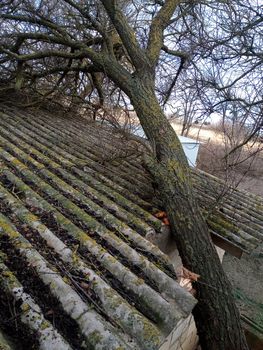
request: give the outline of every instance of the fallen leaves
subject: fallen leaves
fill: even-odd
[[[177,276],[179,279],[179,284],[193,295],[197,294],[196,293],[196,290],[193,288],[192,283],[193,282],[197,282],[200,277],[200,275],[193,272],[182,266],[177,270]]]
[[[160,211],[156,213],[155,216],[156,218],[161,219],[164,224],[168,226],[170,225],[169,218],[168,220],[167,213],[164,211]]]
[[[196,281],[197,281],[199,277],[200,279],[200,275],[197,274],[189,270],[182,266],[181,269],[180,273],[180,277],[185,279],[189,279],[191,282]]]
[[[80,287],[87,291],[89,291],[91,286],[89,286],[91,285],[84,282],[81,282],[80,285]]]
[[[164,211],[160,211],[156,213],[155,216],[157,218],[161,219],[167,216],[167,215]]]

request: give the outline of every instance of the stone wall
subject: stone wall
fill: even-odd
[[[167,338],[164,343],[160,348],[160,350],[191,350],[196,349],[198,342],[198,336],[197,338],[195,323],[192,315],[190,315],[187,319],[181,320],[176,328],[170,334]]]

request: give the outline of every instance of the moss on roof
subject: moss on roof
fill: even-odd
[[[37,348],[52,349],[59,343],[59,349],[81,348],[108,349],[158,349],[169,332],[175,327],[179,320],[188,316],[196,302],[194,298],[177,284],[175,271],[168,257],[144,237],[161,233],[165,225],[152,214],[159,210],[154,198],[151,178],[142,165],[139,153],[129,151],[127,139],[110,128],[86,121],[81,117],[67,115],[59,116],[40,109],[32,112],[13,107],[0,106],[0,205],[2,213],[0,217],[0,291],[4,291],[7,297],[0,299],[0,306],[11,300],[17,303],[15,310],[22,307],[14,319],[10,309],[4,307],[0,328],[8,328],[3,320],[10,317],[14,333],[17,324],[18,333],[26,328],[25,344],[31,344],[33,334],[37,340]],[[224,183],[212,176],[197,170],[193,171],[194,187],[212,234],[232,244],[241,251],[261,253],[263,217],[263,202],[261,198],[232,188],[222,202],[216,201],[224,189]],[[38,309],[38,327],[24,317],[28,313],[33,314]],[[31,302],[18,305],[14,291],[18,289],[24,300],[27,296]]]
[[[149,233],[161,232],[163,224],[151,213],[152,205],[145,198],[145,193],[151,193],[149,178],[136,158],[118,157],[123,142],[118,136],[94,124],[85,125],[79,118],[69,118],[63,119],[43,111],[32,113],[16,109],[4,108],[0,114],[0,204],[1,208],[0,223],[0,289],[3,294],[2,305],[7,305],[10,300],[15,304],[16,317],[12,318],[12,310],[5,306],[0,323],[0,327],[23,338],[26,345],[35,337],[34,347],[41,349],[69,349],[73,348],[102,349],[158,349],[166,337],[181,319],[188,316],[197,301],[177,283],[175,271],[168,257],[144,237]],[[6,323],[8,316],[11,321]]]

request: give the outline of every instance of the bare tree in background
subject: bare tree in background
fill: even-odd
[[[154,1],[125,1],[103,0],[99,1],[55,0],[50,1],[4,0],[1,4],[2,31],[0,53],[2,80],[18,89],[24,88],[37,90],[42,96],[55,96],[59,91],[65,100],[81,98],[93,108],[105,100],[105,82],[108,78],[113,83],[111,93],[106,92],[108,101],[115,100],[121,90],[125,103],[129,99],[151,144],[153,154],[146,156],[146,162],[163,197],[163,203],[171,223],[172,231],[185,267],[201,276],[200,282],[196,284],[198,303],[193,311],[203,349],[247,349],[238,311],[235,305],[230,285],[224,273],[209,234],[208,228],[194,197],[190,170],[179,141],[162,109],[177,97],[177,93],[191,86],[195,88],[206,114],[216,111],[227,103],[235,102],[252,111],[256,119],[255,134],[259,132],[262,122],[258,121],[258,109],[263,104],[257,78],[250,86],[246,85],[250,77],[257,76],[262,63],[259,28],[263,20],[259,5],[256,0],[252,6],[248,0],[224,1],[182,1],[178,0]],[[242,85],[247,87],[247,93],[239,93]]]
[[[180,124],[181,128],[180,133],[183,136],[188,136],[191,128],[193,125],[201,123],[205,118],[202,114],[202,109],[200,112],[200,102],[197,94],[195,90],[186,88],[181,90],[177,91],[177,99],[180,104],[180,106],[174,114],[172,120]]]

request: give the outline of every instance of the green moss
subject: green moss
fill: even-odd
[[[40,329],[43,330],[44,330],[50,327],[50,323],[48,321],[44,320],[41,322]]]
[[[95,331],[90,334],[89,335],[89,341],[92,345],[96,345],[100,343],[103,339],[103,336],[98,332],[100,331]]]
[[[230,235],[228,234],[227,233],[227,232],[221,225],[216,223],[209,219],[207,219],[208,224],[210,228],[212,228],[215,232],[223,237],[227,237]]]
[[[161,337],[160,332],[156,329],[158,328],[152,327],[154,326],[149,325],[149,323],[145,321],[143,326],[145,337],[145,342],[148,343],[154,344],[156,346],[156,350],[160,344]]]
[[[6,236],[7,234],[9,238],[14,239],[18,238],[20,236],[18,232],[17,232],[12,228],[11,224],[7,218],[3,215],[0,212],[0,235],[2,231]]]
[[[3,270],[1,274],[3,276],[4,282],[10,289],[17,288],[18,286],[18,282],[14,274],[9,270]]]
[[[143,279],[139,278],[138,277],[135,283],[137,286],[143,285],[145,283]]]
[[[69,278],[65,276],[63,276],[62,279],[65,283],[70,284],[71,283]]]
[[[30,308],[29,304],[25,303],[23,303],[20,307],[24,313],[25,312],[26,312],[30,310]]]

